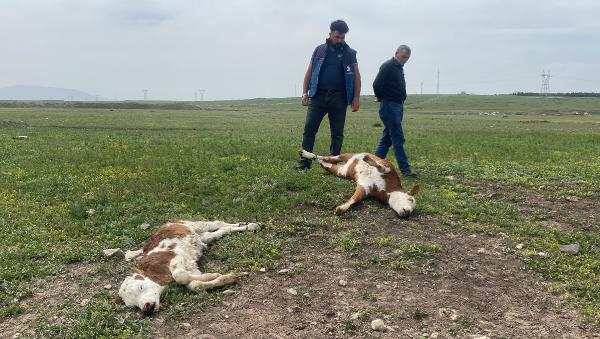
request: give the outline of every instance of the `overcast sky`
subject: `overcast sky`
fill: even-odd
[[[436,72],[440,70],[440,93],[457,93],[463,91],[480,94],[509,93],[515,91],[540,91],[542,70],[550,70],[550,91],[600,91],[600,1],[594,0],[455,0],[441,1],[425,0],[319,1],[249,0],[245,1],[163,0],[0,0],[0,87],[22,84],[79,89],[109,99],[141,99],[143,89],[148,89],[149,99],[192,100],[197,89],[205,89],[206,100],[266,97],[288,97],[301,94],[301,82],[313,49],[327,37],[330,21],[344,18],[350,27],[346,42],[358,51],[357,58],[363,78],[363,94],[372,94],[372,82],[381,63],[391,57],[398,44],[407,44],[414,50],[405,70],[409,93],[420,94],[422,82],[424,93],[436,93]]]

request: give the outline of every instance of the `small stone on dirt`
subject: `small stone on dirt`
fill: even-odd
[[[393,331],[395,330],[391,327],[386,325],[385,324],[382,319],[376,319],[371,322],[371,328],[376,331],[384,332],[389,331]]]
[[[144,223],[140,225],[139,228],[143,230],[145,230],[149,228],[150,226],[150,224],[148,223]]]
[[[104,286],[104,289],[109,290],[113,287],[112,286],[111,284],[108,284]]]
[[[191,324],[186,322],[181,324],[183,325],[182,326],[187,328],[191,327]]]
[[[478,254],[483,254],[487,253],[486,249],[484,248],[479,248],[477,251]]]
[[[548,257],[548,254],[544,252],[538,252],[537,254],[539,257],[546,258]]]
[[[579,198],[574,196],[566,196],[565,199],[566,200],[570,202],[578,202],[579,200]]]
[[[227,296],[232,295],[236,293],[234,290],[228,289],[226,291],[225,289],[222,293]]]
[[[559,245],[559,249],[563,252],[565,252],[571,254],[578,254],[581,249],[580,245],[577,243],[572,243],[574,244],[563,245]]]
[[[524,248],[524,244],[521,243],[516,245],[516,249],[519,249],[520,250]]]
[[[282,269],[278,271],[278,274],[286,274],[290,272],[290,269]]]
[[[89,304],[90,300],[91,299],[84,298],[86,299],[82,299],[80,303],[81,306],[85,306]]]
[[[449,317],[452,321],[456,321],[459,317],[458,311],[454,309],[448,308],[439,308],[438,310],[438,314],[442,317]]]
[[[437,339],[439,336],[439,332],[433,332],[430,336],[430,338],[435,339]]]
[[[340,279],[338,283],[340,286],[345,286],[347,285],[347,281],[342,279]]]
[[[288,288],[287,291],[290,294],[295,296],[299,293],[293,288]]]
[[[264,266],[262,269],[261,267],[259,271],[262,273],[266,273],[267,270]]]
[[[116,254],[121,252],[121,249],[119,248],[116,248],[112,249],[106,249],[102,251],[103,255],[106,257],[110,257]]]
[[[88,216],[91,216],[95,214],[96,212],[96,210],[92,208],[90,210],[89,208],[86,212]]]

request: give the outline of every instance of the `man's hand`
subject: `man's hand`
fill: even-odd
[[[352,112],[357,112],[359,109],[360,105],[360,101],[358,97],[354,97],[352,102],[351,104]]]
[[[303,106],[308,106],[309,102],[309,98],[307,94],[303,94],[302,99],[301,97],[301,102]]]
[[[380,98],[376,97],[375,98],[375,102],[381,102]]]

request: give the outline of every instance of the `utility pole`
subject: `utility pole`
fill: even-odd
[[[148,90],[146,89],[144,89],[142,90],[143,94],[143,99],[145,102],[148,98]]]
[[[205,90],[203,89],[199,89],[198,91],[200,94],[200,100],[203,101],[204,101],[204,96]]]
[[[549,71],[542,71],[542,73],[541,75],[542,81],[540,93],[541,96],[548,95],[550,90],[550,83],[549,81],[551,76]]]
[[[438,67],[437,74],[437,80],[436,91],[436,95],[439,95],[439,86],[440,72]]]
[[[423,95],[423,81],[421,81],[420,86],[420,94]]]
[[[198,101],[198,93],[196,90],[194,93],[194,101]]]

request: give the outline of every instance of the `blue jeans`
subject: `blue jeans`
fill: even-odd
[[[319,91],[316,96],[310,99],[303,134],[302,148],[312,153],[314,145],[316,134],[325,115],[328,115],[330,126],[331,139],[330,150],[330,155],[340,155],[344,137],[344,129],[347,105],[346,102],[346,95],[344,91]],[[308,159],[303,160],[308,161]]]
[[[387,101],[383,100],[380,104],[379,114],[384,126],[383,133],[375,151],[375,155],[381,158],[385,158],[386,157],[390,147],[393,146],[394,148],[396,158],[401,171],[406,172],[410,170],[410,167],[406,153],[404,149],[404,144],[405,140],[402,128],[403,110],[403,104],[391,101]]]

